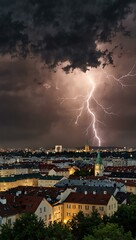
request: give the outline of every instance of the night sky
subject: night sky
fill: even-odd
[[[86,108],[86,100],[92,89],[92,82],[94,87],[93,95],[90,99],[89,106],[96,118],[95,128],[101,141],[101,146],[117,146],[136,147],[136,141],[136,35],[136,0],[0,0],[0,147],[24,148],[25,147],[52,147],[57,144],[61,144],[65,147],[79,147],[88,144],[91,146],[98,146],[98,142],[94,135],[92,117],[88,112]],[[75,124],[76,119],[79,114],[78,124]],[[125,74],[125,78],[121,77]]]

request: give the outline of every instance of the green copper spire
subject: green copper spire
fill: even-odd
[[[100,151],[98,149],[97,159],[96,160],[96,164],[102,164],[102,160],[100,155]]]

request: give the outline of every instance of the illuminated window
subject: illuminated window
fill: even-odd
[[[72,205],[72,208],[75,209],[76,209],[76,205]]]
[[[67,216],[70,216],[72,214],[68,212],[67,211]]]
[[[73,212],[72,216],[76,216],[78,214],[74,213]]]
[[[89,210],[89,206],[87,205],[85,205],[85,210]]]
[[[67,204],[67,208],[71,208],[71,204]]]

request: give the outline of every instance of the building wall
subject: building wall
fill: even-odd
[[[95,164],[95,176],[102,176],[103,174],[104,167],[103,164]]]
[[[126,191],[128,192],[132,192],[130,193],[136,194],[136,186],[130,186],[132,185],[128,186],[130,185],[126,185]]]
[[[63,214],[63,204],[60,204],[53,206],[53,221],[60,222],[58,221],[63,221],[63,217],[64,219]]]
[[[35,213],[38,217],[39,219],[43,220],[46,226],[50,225],[48,224],[52,222],[53,222],[53,209],[51,205],[50,205],[46,199],[43,199],[35,212]]]
[[[63,221],[66,222],[69,220],[70,220],[80,211],[82,211],[83,212],[85,216],[89,216],[94,210],[97,210],[99,214],[100,214],[102,218],[104,215],[111,216],[117,211],[118,207],[117,200],[112,196],[110,199],[106,207],[106,205],[87,204],[73,203],[65,203],[63,204],[64,208],[64,212]]]
[[[68,176],[69,178],[70,173],[69,175],[69,170],[65,171],[58,171],[60,172],[53,170],[55,169],[51,169],[48,173],[48,175],[53,176],[63,176],[67,178]]]
[[[38,179],[33,178],[31,179],[22,179],[15,181],[4,182],[0,182],[0,191],[5,191],[11,188],[14,188],[20,186],[38,186]]]
[[[30,171],[26,168],[14,168],[10,169],[6,168],[8,169],[0,169],[0,177],[5,177],[13,175],[26,174],[30,173],[28,172]]]
[[[118,158],[112,158],[113,165],[114,167],[119,166],[127,166],[127,160],[126,159]]]
[[[38,179],[38,186],[41,187],[39,186],[44,187],[53,187],[55,184],[59,182],[59,180],[53,180],[55,179],[50,180],[46,179]]]
[[[8,224],[12,227],[14,223],[18,217],[18,215],[15,215],[11,216],[7,216],[2,218],[1,216],[0,219],[0,226],[4,224]]]
[[[116,212],[118,208],[118,204],[116,198],[115,200],[114,196],[111,196],[111,197],[108,203],[106,213],[107,216],[111,216]]]

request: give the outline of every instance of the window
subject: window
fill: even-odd
[[[116,203],[114,203],[114,208],[116,208]]]
[[[40,208],[40,213],[42,213],[42,208]]]
[[[72,216],[76,216],[78,214],[74,213],[73,212]]]
[[[44,212],[46,212],[46,207],[44,207]]]
[[[104,207],[100,206],[99,209],[100,211],[104,211]]]
[[[51,214],[49,214],[49,219],[51,219]]]
[[[67,212],[67,216],[70,216],[72,214],[69,212]]]
[[[72,205],[72,208],[75,209],[76,209],[76,205]]]
[[[78,205],[78,209],[82,209],[82,205]]]
[[[8,219],[8,224],[11,225],[11,219]]]
[[[47,215],[45,215],[45,222],[47,219]]]
[[[71,204],[67,204],[67,208],[71,208]]]
[[[96,210],[95,209],[95,206],[92,206],[92,211]]]
[[[89,206],[87,205],[85,205],[85,210],[89,210]]]

